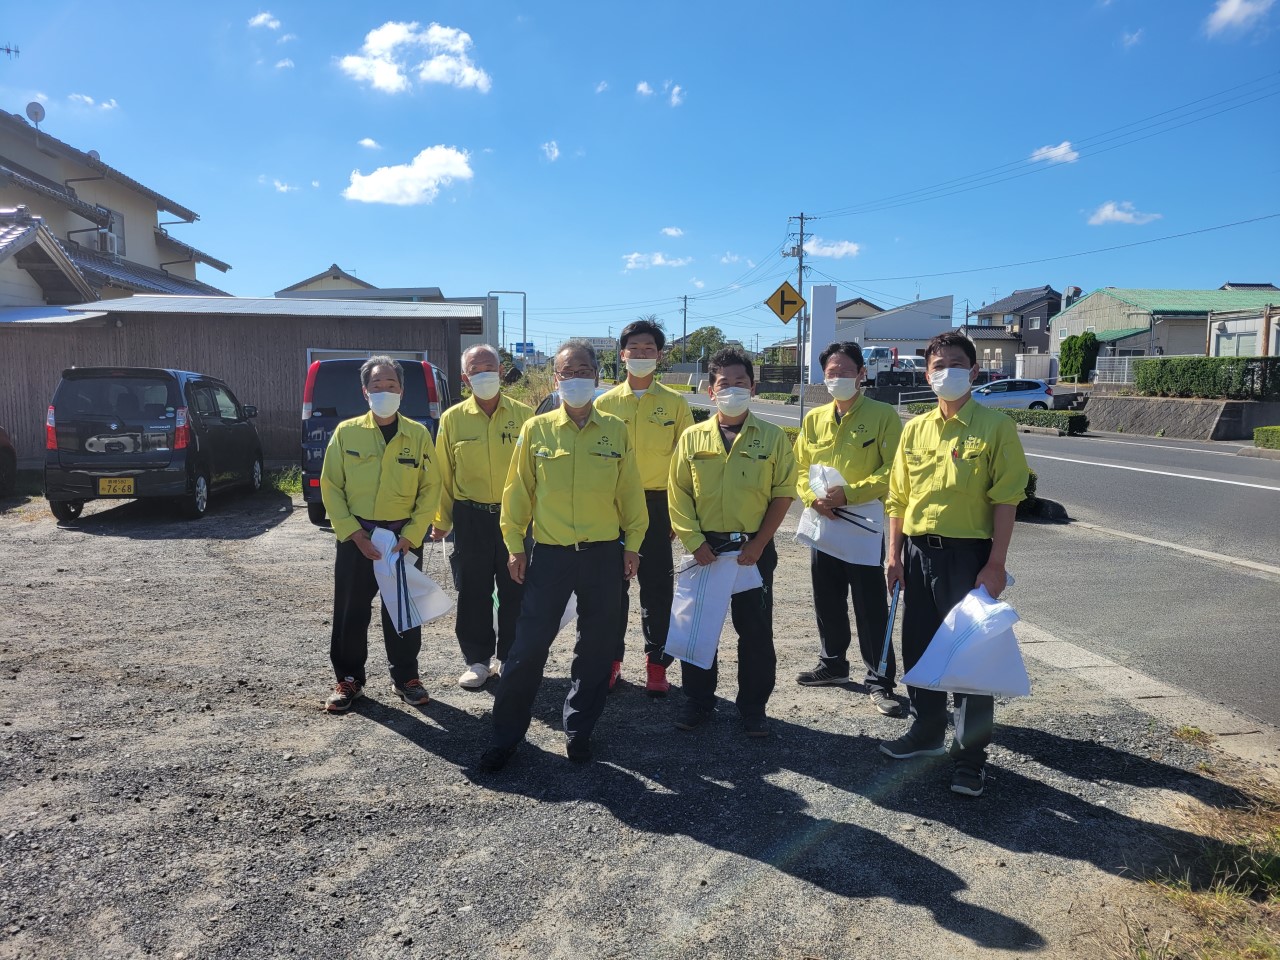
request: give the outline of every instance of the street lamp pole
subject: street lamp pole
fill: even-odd
[[[489,290],[486,295],[486,300],[496,295],[520,295],[522,298],[522,327],[521,356],[527,361],[526,344],[528,343],[527,336],[527,295],[525,291],[503,290]]]

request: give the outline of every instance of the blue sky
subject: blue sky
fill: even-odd
[[[760,3],[416,3],[114,4],[50,1],[6,6],[0,41],[21,46],[19,59],[0,59],[0,105],[14,113],[38,95],[47,103],[46,129],[202,214],[199,224],[172,228],[175,235],[234,265],[229,275],[202,268],[201,277],[237,295],[264,295],[337,263],[379,286],[436,285],[453,297],[514,288],[528,291],[530,335],[539,342],[606,332],[650,311],[679,333],[681,295],[689,296],[689,329],[711,322],[754,347],[792,334],[759,304],[797,264],[779,252],[795,242],[794,214],[813,214],[809,283],[838,279],[840,298],[863,295],[883,306],[947,294],[974,305],[1031,286],[1215,287],[1227,280],[1280,282],[1280,218],[1121,250],[1021,267],[985,268],[1157,238],[1280,212],[1280,4],[1273,0],[1066,0],[1052,3],[811,2],[799,8]],[[518,339],[519,298],[506,298],[509,343]]]

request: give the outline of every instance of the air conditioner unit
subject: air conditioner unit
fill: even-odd
[[[118,249],[118,239],[116,235],[109,233],[99,233],[99,248],[101,252],[113,257],[117,255]]]

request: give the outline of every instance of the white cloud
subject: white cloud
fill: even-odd
[[[683,103],[685,96],[683,88],[679,85],[675,85],[671,88],[669,102],[672,107],[677,107]]]
[[[1219,0],[1205,23],[1206,32],[1211,36],[1226,32],[1238,33],[1246,30],[1262,19],[1273,5],[1276,0]]]
[[[720,259],[720,263],[725,264],[731,264],[739,262],[741,258],[739,255],[730,252],[726,252]]]
[[[1162,218],[1162,214],[1154,213],[1145,213],[1135,210],[1133,203],[1128,201],[1119,202],[1109,201],[1099,206],[1088,219],[1088,223],[1095,226],[1116,223],[1135,225],[1141,225]]]
[[[286,33],[277,40],[277,43],[284,44],[298,39],[297,35],[293,33]]]
[[[672,226],[662,228],[660,232],[669,237],[679,237],[683,236],[684,232],[681,228]]]
[[[281,21],[268,12],[260,12],[248,20],[248,27],[265,27],[271,30],[275,30],[279,29],[281,25]]]
[[[594,91],[598,94],[605,92],[608,88],[608,82],[603,80],[597,84]]]
[[[311,186],[318,189],[320,186],[320,180],[311,180]]]
[[[389,21],[366,35],[360,54],[346,55],[339,60],[340,69],[352,78],[387,93],[404,92],[410,88],[409,72],[413,71],[421,83],[439,83],[461,88],[473,87],[483,93],[490,92],[491,76],[475,65],[468,54],[473,42],[470,35],[456,28],[443,26],[433,22],[423,30],[418,22]],[[425,51],[426,58],[413,63],[416,51]]]
[[[826,242],[820,237],[815,235],[805,242],[804,247],[805,254],[815,257],[825,257],[838,259],[857,256],[861,245],[848,241],[840,241]]]
[[[555,162],[560,155],[560,150],[556,141],[552,140],[542,144],[540,148],[549,162]]]
[[[661,252],[645,253],[634,252],[623,256],[625,270],[629,271],[637,269],[647,269],[651,267],[684,267],[693,261],[693,257],[679,258],[669,258]]]
[[[640,81],[636,87],[636,92],[643,96],[649,96],[653,94],[653,88],[645,81]]]
[[[696,278],[692,278],[690,282],[695,288],[699,289],[703,289],[705,286],[705,282],[701,280]]]
[[[1141,28],[1131,33],[1125,31],[1122,35],[1122,44],[1125,49],[1129,49],[1141,42],[1144,30]]]
[[[469,180],[474,175],[469,163],[469,154],[450,146],[436,145],[420,151],[410,163],[381,167],[366,175],[356,170],[352,172],[349,186],[342,192],[345,198],[362,202],[401,205],[429,204],[435,200],[442,186],[448,186],[454,179]]]
[[[358,141],[358,145],[364,148],[372,150],[379,150],[383,148],[377,141],[369,137],[365,137]]]
[[[48,102],[49,98],[48,95],[42,92],[36,92],[34,96],[36,100],[43,102]]]
[[[289,69],[294,68],[295,64],[291,58],[285,58],[276,62],[275,67],[278,69]]]
[[[1078,151],[1074,150],[1069,140],[1065,140],[1056,146],[1050,145],[1043,146],[1035,150],[1028,159],[1032,162],[1046,161],[1050,163],[1068,163],[1075,162],[1079,157]]]
[[[68,96],[68,99],[74,103],[90,107],[95,105],[95,100],[90,96],[78,93],[73,93]]]
[[[285,193],[297,191],[300,188],[277,179],[273,179],[272,184],[275,190],[281,193]]]
[[[100,109],[105,110],[113,110],[118,107],[118,103],[115,98],[110,98],[110,99],[99,104]]]

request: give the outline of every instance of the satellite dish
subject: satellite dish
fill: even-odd
[[[33,101],[28,104],[26,108],[26,115],[33,123],[38,124],[45,120],[46,112],[44,107],[39,101]]]
[[[87,154],[92,160],[96,161],[100,161],[101,159],[100,153],[95,149],[90,149]]]

